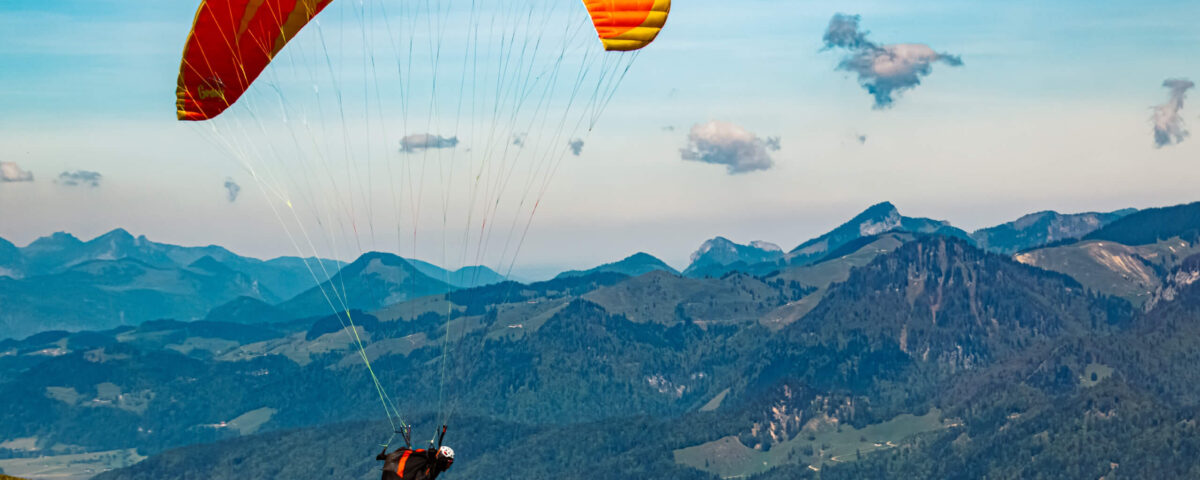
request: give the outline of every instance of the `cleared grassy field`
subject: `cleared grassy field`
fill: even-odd
[[[135,464],[147,458],[137,454],[135,449],[127,449],[81,454],[46,456],[35,458],[23,458],[0,460],[0,467],[7,473],[27,480],[85,480],[102,472]]]
[[[34,436],[35,437],[23,437],[0,442],[0,449],[6,449],[20,451],[33,451],[37,449],[37,443],[38,437]]]
[[[1080,381],[1081,385],[1085,387],[1092,387],[1111,376],[1114,372],[1113,368],[1109,366],[1097,363],[1091,363],[1087,365]]]
[[[1194,245],[1177,238],[1153,244],[1138,246],[1128,246],[1109,241],[1094,240],[1056,247],[1045,248],[1016,255],[1014,259],[1019,262],[1068,275],[1086,287],[1099,292],[1124,298],[1139,306],[1148,300],[1162,282],[1155,268],[1168,270],[1178,265],[1184,258],[1200,252],[1200,244]]]
[[[269,421],[278,410],[271,408],[260,408],[255,410],[248,412],[228,422],[229,427],[236,429],[243,435],[254,434],[264,424]]]
[[[777,445],[767,452],[752,449],[742,444],[736,436],[725,437],[711,442],[674,451],[676,463],[713,473],[723,478],[737,478],[761,473],[784,464],[812,465],[815,470],[825,463],[855,461],[859,455],[898,446],[907,438],[913,435],[949,427],[940,420],[941,412],[935,409],[925,415],[917,416],[906,414],[885,422],[867,426],[861,429],[845,426],[839,431],[817,432],[804,432],[789,441]]]
[[[726,397],[730,391],[730,389],[726,388],[719,393],[713,398],[703,406],[700,409],[700,411],[711,411],[715,410],[720,407]]]

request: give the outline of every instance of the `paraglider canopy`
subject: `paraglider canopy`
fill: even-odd
[[[200,5],[183,52],[177,88],[177,115],[179,120],[188,121],[208,120],[220,114],[237,101],[267,66],[292,38],[333,0],[205,0]],[[584,0],[604,49],[611,51],[629,51],[641,49],[652,42],[665,24],[670,8],[670,0]]]
[[[665,23],[670,9],[670,0],[584,0],[592,18],[605,49],[611,51],[629,51],[643,48],[654,40]]]
[[[183,53],[177,89],[178,120],[206,120],[218,115],[235,102],[290,40],[333,0],[206,0],[201,3]]]

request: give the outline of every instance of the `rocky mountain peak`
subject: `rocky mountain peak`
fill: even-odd
[[[1200,280],[1200,253],[1184,259],[1180,266],[1167,275],[1162,284],[1154,293],[1146,303],[1144,308],[1147,312],[1164,303],[1174,301],[1184,288]]]

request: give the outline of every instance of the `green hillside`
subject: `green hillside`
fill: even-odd
[[[897,232],[868,237],[850,243],[829,254],[824,260],[814,264],[787,268],[764,277],[765,281],[784,283],[813,289],[807,294],[772,311],[760,318],[761,323],[771,329],[778,329],[798,320],[807,314],[821,302],[832,285],[846,280],[853,268],[864,266],[880,255],[891,251],[915,237],[910,234]]]
[[[600,273],[616,273],[631,276],[639,276],[654,271],[664,271],[678,275],[677,271],[659,259],[647,253],[640,252],[619,261],[605,264],[586,270],[571,270],[560,273],[556,278],[582,277]]]
[[[1131,246],[1105,240],[1087,240],[1060,246],[1044,248],[1016,254],[1015,259],[1022,263],[1065,274],[1080,282],[1085,287],[1098,292],[1123,298],[1138,305],[1144,304],[1161,284],[1163,276],[1189,256],[1200,252],[1200,243],[1173,238],[1155,243]]]
[[[1132,246],[1147,245],[1178,237],[1194,243],[1200,238],[1200,202],[1168,207],[1145,209],[1119,219],[1085,236],[1083,240],[1106,240]]]

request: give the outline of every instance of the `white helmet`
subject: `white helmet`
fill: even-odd
[[[447,446],[441,446],[438,452],[441,457],[453,460],[455,455],[453,449]]]

